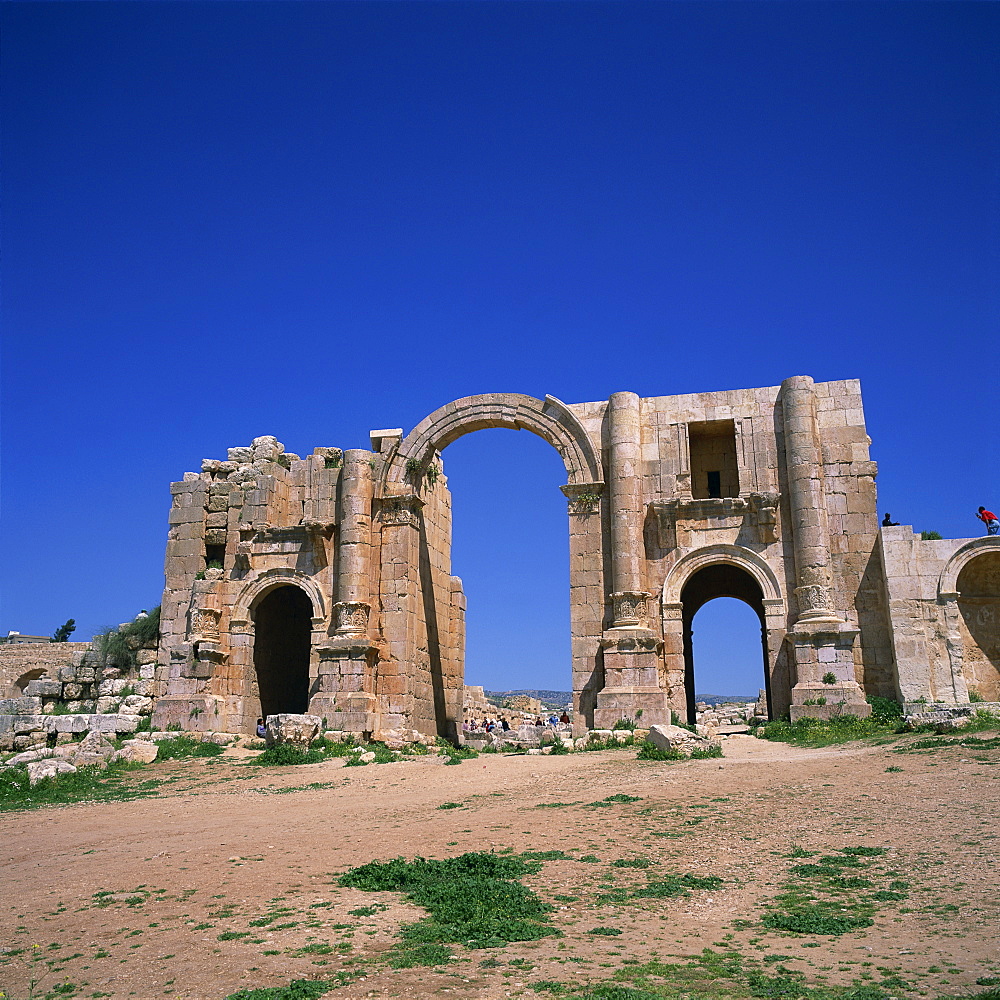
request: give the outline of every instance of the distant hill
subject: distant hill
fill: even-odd
[[[572,701],[572,692],[546,689],[520,689],[504,691],[484,691],[487,699],[497,704],[504,699],[516,695],[524,695],[537,699],[547,708],[557,709],[561,710]]]
[[[504,699],[516,695],[525,695],[538,699],[546,708],[562,710],[564,706],[572,702],[572,692],[546,689],[520,689],[504,691],[484,691],[487,699],[497,705]],[[696,694],[696,701],[714,705],[726,703],[733,703],[756,702],[757,694],[747,694],[720,695],[714,694]]]
[[[756,694],[728,695],[704,694],[696,694],[696,701],[714,705],[729,703],[733,703],[756,702],[758,695]]]

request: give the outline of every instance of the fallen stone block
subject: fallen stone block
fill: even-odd
[[[265,738],[268,747],[283,744],[289,744],[305,751],[319,732],[323,720],[318,716],[305,714],[276,714],[268,717],[266,721],[267,734]]]
[[[121,748],[112,757],[113,761],[136,762],[144,764],[151,764],[158,756],[158,745],[152,741],[140,740],[129,740],[124,742]]]
[[[48,748],[40,748],[25,751],[16,755],[5,762],[7,766],[21,766],[36,761],[53,757],[56,753]]]
[[[661,750],[675,750],[689,756],[693,750],[707,750],[713,745],[711,740],[707,738],[677,726],[669,725],[655,725],[650,728],[648,740]]]
[[[30,785],[34,786],[40,781],[46,778],[54,777],[60,774],[76,772],[77,768],[72,764],[64,760],[54,758],[28,763],[27,768]]]

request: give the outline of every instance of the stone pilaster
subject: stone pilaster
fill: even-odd
[[[370,603],[370,568],[373,483],[372,456],[370,452],[353,448],[343,453],[343,469],[340,480],[340,528],[338,546],[339,561],[337,578],[336,631],[339,635],[361,636],[368,634]]]
[[[334,635],[317,650],[319,660],[316,680],[309,706],[310,713],[325,717],[331,729],[369,735],[376,729],[374,682],[374,666],[378,651],[371,639],[371,577],[373,476],[372,453],[361,449],[345,450],[340,478],[338,552],[338,570],[336,582],[336,602],[333,607]]]

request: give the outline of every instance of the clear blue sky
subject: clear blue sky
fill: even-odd
[[[271,433],[300,454],[322,444],[364,448],[371,427],[412,426],[442,403],[476,392],[515,391],[585,402],[627,388],[645,396],[774,384],[790,374],[861,378],[883,506],[899,521],[957,537],[979,534],[975,506],[1000,504],[997,457],[1000,176],[1000,5],[987,3],[102,3],[2,3],[2,23],[3,629],[46,634],[72,616],[82,638],[158,602],[171,480],[257,435]],[[565,510],[558,456],[530,434],[495,431],[464,437],[444,454],[455,497],[455,566],[470,593],[469,680],[497,687],[568,686]],[[712,667],[751,693],[761,684],[755,631],[724,620],[709,629],[718,642]]]

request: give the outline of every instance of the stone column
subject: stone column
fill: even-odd
[[[832,609],[830,589],[830,560],[828,524],[822,476],[822,460],[816,416],[816,408],[813,379],[807,376],[795,376],[783,381],[781,391],[786,463],[796,577],[795,595],[799,611],[797,622],[821,620],[836,621],[844,620]]]
[[[640,620],[636,615],[636,607],[647,595],[641,590],[642,526],[641,482],[641,417],[639,396],[632,392],[619,392],[611,395],[608,408],[609,436],[610,440],[608,478],[611,528],[612,579],[615,627],[639,625]]]
[[[835,611],[831,594],[831,563],[828,522],[814,384],[809,376],[796,376],[782,381],[781,396],[790,518],[796,576],[795,594],[798,614],[794,627],[785,635],[795,667],[796,682],[791,691],[790,717],[792,721],[804,717],[829,718],[840,713],[864,717],[872,711],[856,678],[856,642],[860,631]]]
[[[635,718],[640,709],[642,725],[670,722],[670,713],[666,694],[660,684],[662,641],[650,626],[650,595],[642,590],[644,549],[643,540],[641,404],[637,393],[619,391],[610,397],[607,413],[609,440],[608,465],[606,472],[609,499],[610,547],[613,623],[602,635],[604,686],[597,694],[593,721],[596,728],[610,727],[622,717]]]
[[[340,528],[338,546],[337,600],[335,607],[337,635],[367,635],[370,610],[370,577],[371,521],[373,489],[373,471],[370,464],[371,453],[361,449],[345,450],[343,457],[343,469],[340,480]]]

